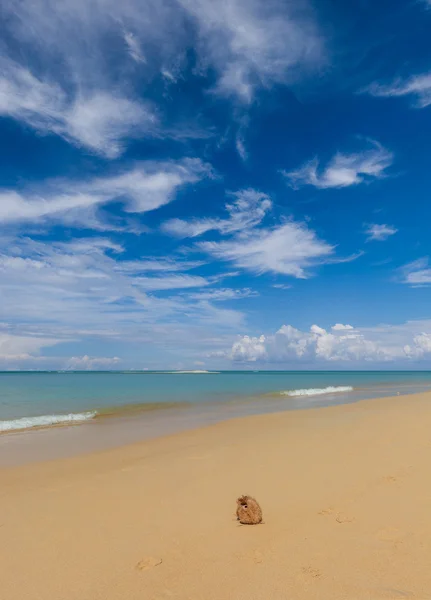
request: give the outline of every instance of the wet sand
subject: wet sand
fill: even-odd
[[[175,600],[337,599],[431,598],[431,393],[409,396],[362,401],[357,404],[246,417],[84,456],[0,469],[0,597],[9,600]],[[254,494],[263,507],[264,525],[240,526],[235,519],[235,498],[242,494]]]

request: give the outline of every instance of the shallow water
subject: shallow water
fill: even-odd
[[[0,421],[37,416],[97,411],[149,403],[155,407],[160,403],[188,403],[195,404],[227,402],[298,390],[320,389],[345,386],[364,391],[375,390],[377,395],[389,388],[394,393],[431,387],[431,372],[284,372],[280,371],[240,372],[226,372],[203,374],[147,372],[61,373],[0,373]]]
[[[431,389],[431,372],[223,372],[215,374],[146,373],[0,373],[0,422],[7,423],[9,433],[0,436],[0,465],[5,466],[68,456],[117,446],[242,416],[355,402],[362,399],[420,392]],[[64,415],[70,415],[74,422],[76,414],[92,411],[99,416],[77,426],[57,427],[11,432],[11,422],[22,419],[26,427],[50,416],[55,418],[51,422],[65,421]]]

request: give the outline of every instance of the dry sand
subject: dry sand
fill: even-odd
[[[378,599],[431,598],[431,393],[369,401],[353,405],[247,418],[97,454],[0,471],[0,600],[227,600]],[[253,494],[263,507],[264,525],[240,526],[235,519],[236,499],[241,494]]]

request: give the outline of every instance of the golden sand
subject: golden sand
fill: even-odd
[[[431,598],[431,393],[362,402],[352,405],[238,419],[189,432],[87,456],[0,470],[0,600],[312,600],[425,599]],[[236,499],[244,493],[257,497],[264,513],[264,525],[241,526],[236,519]]]

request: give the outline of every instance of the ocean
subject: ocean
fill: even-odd
[[[404,372],[290,371],[169,372],[117,372],[0,372],[0,432],[8,432],[31,428],[70,423],[74,424],[106,416],[146,413],[163,412],[163,418],[168,420],[174,409],[182,409],[193,414],[210,411],[244,414],[353,402],[364,398],[413,393],[431,389],[431,372]]]
[[[404,372],[240,371],[218,372],[8,372],[0,373],[0,466],[10,466],[103,450],[219,422],[231,418],[267,413],[351,403],[362,399],[409,394],[431,390],[431,372]]]

